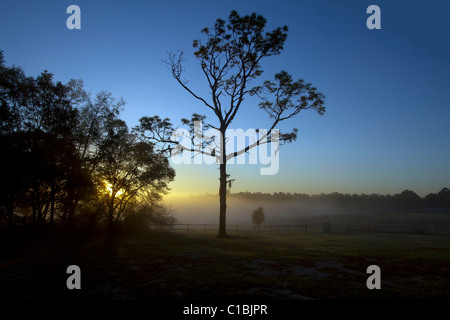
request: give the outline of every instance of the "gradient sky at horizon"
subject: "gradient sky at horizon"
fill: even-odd
[[[23,67],[27,75],[34,76],[45,70],[55,74],[55,79],[65,82],[72,78],[83,79],[86,89],[94,94],[102,90],[110,91],[117,98],[122,97],[128,102],[121,116],[131,128],[144,116],[157,115],[170,118],[175,125],[195,112],[205,114],[212,120],[212,115],[177,84],[162,61],[167,58],[167,51],[183,49],[187,58],[185,76],[192,87],[206,97],[208,93],[200,70],[193,56],[192,40],[203,38],[199,30],[214,24],[216,18],[226,19],[232,9],[243,15],[255,12],[266,17],[268,30],[285,25],[290,28],[282,55],[268,58],[262,63],[264,71],[261,80],[272,79],[276,72],[283,70],[316,86],[326,97],[327,111],[323,117],[308,111],[278,127],[285,132],[294,127],[299,129],[299,140],[280,148],[280,170],[276,176],[259,176],[259,165],[230,165],[228,171],[235,180],[232,191],[326,193],[336,191],[346,193],[398,193],[405,189],[412,189],[421,196],[450,186],[450,32],[450,1],[385,1],[374,0],[264,1],[141,1],[37,1],[5,0],[0,3],[0,48],[4,53],[7,65],[17,65]],[[216,193],[218,189],[218,171],[215,165],[176,165],[177,177],[171,185],[173,193]],[[267,128],[269,121],[254,99],[247,99],[232,128]],[[366,25],[366,9],[371,3],[381,7],[381,30],[367,30]],[[76,3],[81,9],[81,30],[68,30],[66,7]]]

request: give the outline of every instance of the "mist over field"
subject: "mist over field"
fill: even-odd
[[[312,203],[302,202],[301,200],[295,201],[286,201],[265,199],[244,199],[231,196],[227,200],[227,224],[251,225],[251,218],[253,210],[261,206],[264,208],[265,218],[265,224],[287,224],[304,223],[306,219],[325,217],[332,215],[349,214],[373,212],[373,210],[368,210],[362,211],[355,208],[340,208],[324,202],[316,201]],[[219,197],[212,195],[174,195],[169,197],[165,201],[166,205],[172,210],[179,223],[217,224],[219,215]]]
[[[227,195],[227,225],[238,225],[239,230],[253,229],[252,218],[253,211],[259,207],[263,207],[265,220],[261,227],[273,225],[278,226],[307,225],[307,231],[321,231],[324,222],[330,222],[334,228],[358,228],[396,232],[410,232],[450,234],[450,217],[448,205],[450,197],[450,192],[447,187],[436,193],[431,193],[422,198],[409,189],[394,195],[364,194],[347,194],[335,193],[314,195],[283,193],[264,194],[260,193],[239,193]],[[194,195],[178,195],[167,195],[164,202],[178,222],[182,224],[208,224],[217,225],[219,218],[219,196],[210,194]]]

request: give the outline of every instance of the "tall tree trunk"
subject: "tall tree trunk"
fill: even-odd
[[[226,212],[227,206],[226,202],[227,194],[227,179],[228,177],[226,169],[226,165],[227,161],[226,156],[226,128],[223,122],[220,130],[221,134],[221,138],[220,153],[221,157],[220,170],[220,175],[219,182],[220,180],[219,193],[220,210],[219,213],[219,229],[218,238],[227,238],[226,227]]]
[[[50,226],[53,226],[54,222],[55,208],[55,198],[56,188],[55,183],[56,182],[52,181],[51,188],[50,206]]]
[[[32,223],[33,225],[36,224],[37,218],[37,210],[35,202],[32,199],[31,203],[32,211]]]
[[[14,205],[9,204],[6,206],[7,222],[7,226],[10,227],[11,227],[13,223],[14,209]]]
[[[108,209],[108,226],[111,227],[112,227],[114,220],[113,221],[114,215],[114,205],[115,195],[114,190],[112,190],[111,195],[109,200]]]
[[[46,222],[48,211],[49,213],[50,202],[48,202],[43,206],[43,210],[41,211],[40,218],[41,216],[40,220],[43,224],[44,223]]]
[[[44,209],[43,205],[40,200],[40,189],[38,186],[37,192],[35,189],[35,195],[34,193],[35,198],[37,217],[37,221],[36,219],[37,225],[41,225],[42,224],[43,216],[43,209]]]
[[[221,163],[220,166],[220,184],[219,191],[220,205],[219,228],[219,232],[218,236],[222,238],[227,237],[226,228],[226,207],[227,209],[226,200],[227,193],[226,190],[227,182],[226,163]]]
[[[68,209],[67,218],[67,223],[70,229],[74,224],[75,219],[75,211],[77,207],[79,200],[80,199],[76,198],[72,200],[71,199],[70,204]]]

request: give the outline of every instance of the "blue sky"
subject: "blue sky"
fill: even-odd
[[[283,70],[316,86],[326,97],[327,111],[324,116],[306,112],[280,126],[280,130],[299,129],[299,139],[295,142],[280,148],[280,171],[274,176],[259,176],[259,165],[231,165],[228,172],[236,179],[232,192],[257,191],[268,192],[283,191],[313,193],[327,192],[372,193],[397,193],[409,188],[422,195],[450,186],[450,32],[450,1],[363,1],[283,1],[139,1],[39,1],[3,0],[0,5],[0,47],[4,52],[7,65],[21,65],[28,75],[36,75],[45,70],[54,73],[57,80],[83,79],[86,88],[94,94],[103,89],[128,101],[121,116],[132,128],[143,115],[168,117],[175,123],[194,112],[203,113],[213,119],[212,115],[177,84],[162,61],[169,50],[183,49],[187,58],[185,75],[193,89],[206,96],[208,91],[192,52],[192,40],[202,38],[200,29],[214,24],[216,18],[226,19],[233,8],[241,14],[259,13],[268,20],[267,30],[284,25],[289,27],[288,37],[282,55],[265,59],[262,80],[271,79],[276,72]],[[218,171],[215,165],[176,165],[177,177],[171,188],[174,193],[215,193],[218,188]],[[257,101],[248,98],[234,123],[233,128],[265,128],[270,124],[262,111],[257,109]],[[81,30],[67,30],[66,25],[66,7],[76,3],[81,9]],[[381,30],[368,30],[366,8],[373,3],[381,8]]]

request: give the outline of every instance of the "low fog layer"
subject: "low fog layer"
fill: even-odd
[[[233,197],[229,197],[227,201],[227,224],[251,225],[251,218],[253,210],[261,206],[264,208],[265,218],[265,224],[303,224],[305,220],[313,217],[326,216],[334,214],[355,213],[355,209],[347,209],[337,208],[329,204],[317,202],[313,203],[303,203],[300,201],[280,201],[241,199]],[[219,197],[210,195],[199,196],[171,196],[166,199],[165,203],[173,212],[179,223],[206,224],[218,224],[219,218]]]
[[[239,193],[227,195],[227,224],[231,225],[236,224],[241,228],[252,227],[252,212],[260,206],[264,208],[265,218],[264,225],[302,225],[306,222],[309,226],[313,225],[320,226],[325,222],[353,224],[382,223],[422,224],[427,223],[450,224],[450,191],[447,187],[438,192],[429,194],[422,198],[410,190],[405,190],[398,194],[393,195],[365,194],[344,194],[336,193],[313,195],[282,193],[267,194],[259,193]],[[205,194],[188,196],[170,195],[165,199],[165,203],[171,210],[179,223],[188,224],[218,224],[219,218],[219,196]]]

